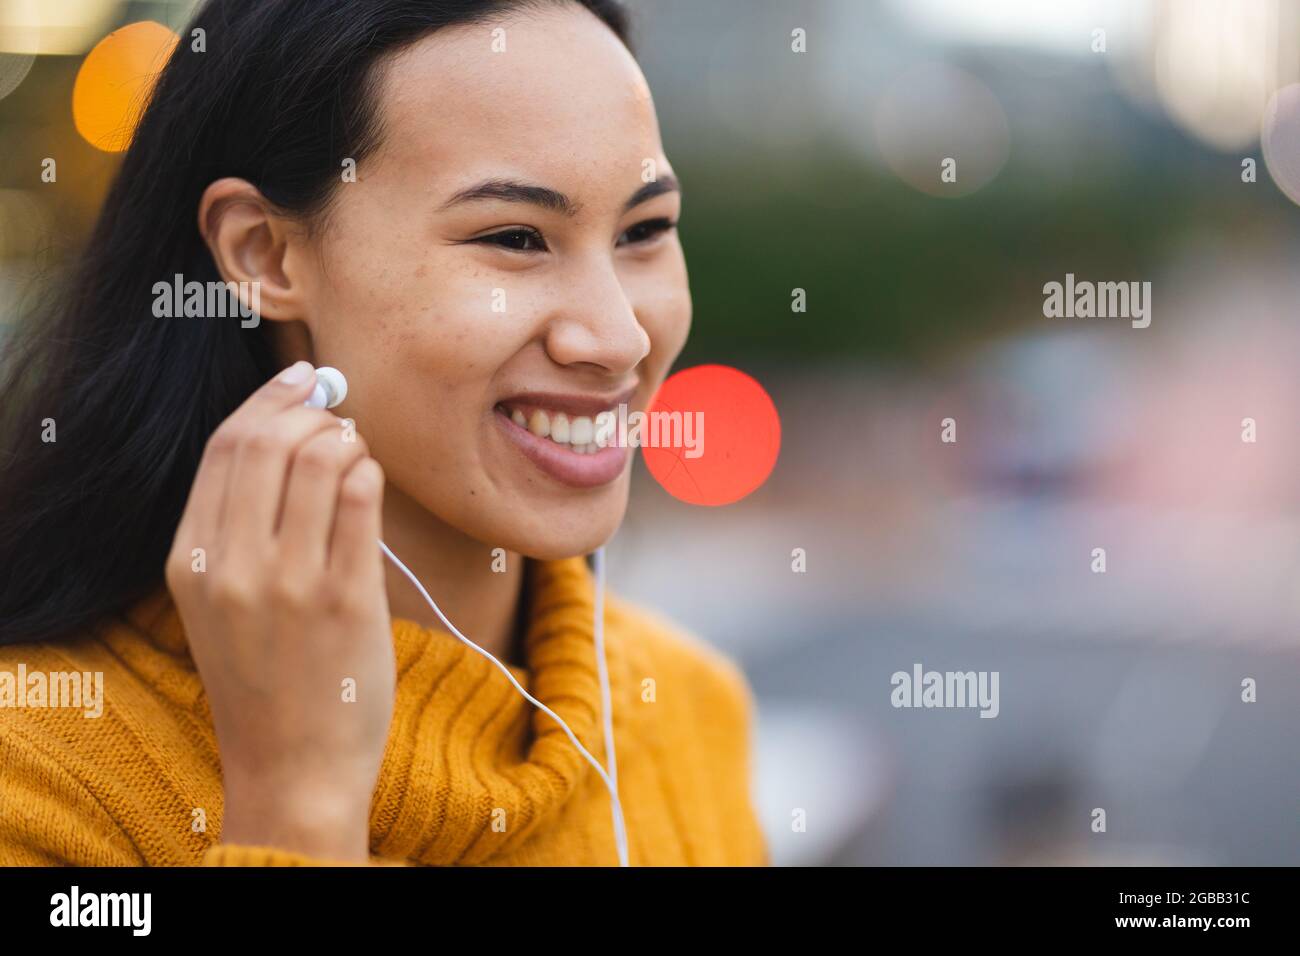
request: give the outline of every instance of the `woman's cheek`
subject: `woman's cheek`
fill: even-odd
[[[692,316],[692,302],[684,256],[680,245],[674,242],[673,246],[666,249],[651,263],[634,266],[621,273],[625,290],[643,327],[651,339],[653,352],[670,352],[674,358],[684,344],[690,329]]]
[[[679,355],[688,337],[692,321],[692,304],[689,291],[683,288],[657,291],[647,303],[637,310],[639,318],[650,340],[651,351],[646,360],[656,375],[663,375]]]

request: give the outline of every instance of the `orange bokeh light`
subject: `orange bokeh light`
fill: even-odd
[[[120,152],[128,147],[144,103],[159,73],[179,40],[178,36],[162,24],[152,21],[141,21],[124,26],[104,37],[87,55],[78,72],[73,91],[72,107],[75,126],[80,135],[96,148],[109,152]]]

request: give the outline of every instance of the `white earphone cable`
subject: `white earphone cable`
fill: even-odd
[[[618,797],[614,739],[612,729],[612,708],[604,641],[603,621],[605,580],[603,546],[595,551],[596,584],[593,632],[601,694],[606,755],[608,773],[583,746],[565,722],[549,708],[526,691],[506,666],[491,654],[468,639],[449,621],[417,578],[383,541],[379,540],[381,550],[416,588],[440,620],[458,639],[493,663],[523,697],[557,722],[580,753],[595,769],[609,792],[615,840],[620,866],[629,866],[626,832],[621,803]]]
[[[619,849],[620,865],[627,866],[627,839],[621,804],[617,801],[618,783],[614,735],[613,731],[611,694],[604,637],[605,558],[603,545],[595,551],[594,559],[596,576],[596,586],[594,602],[593,633],[601,693],[607,768],[611,798],[611,809],[616,843]]]

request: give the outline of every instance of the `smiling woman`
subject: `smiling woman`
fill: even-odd
[[[182,36],[204,29],[204,50],[179,45],[159,78],[65,298],[52,316],[35,316],[4,357],[0,546],[0,667],[105,673],[102,716],[0,709],[0,786],[8,811],[0,820],[0,864],[612,864],[617,858],[603,782],[549,716],[531,710],[501,673],[442,628],[404,578],[383,566],[375,539],[383,536],[466,635],[507,662],[512,675],[568,724],[587,751],[601,754],[604,732],[618,743],[617,783],[632,864],[759,864],[766,855],[748,795],[752,697],[736,666],[661,617],[611,596],[603,609],[585,558],[614,535],[627,510],[631,456],[626,447],[597,447],[589,431],[600,414],[645,409],[688,337],[692,305],[677,227],[683,193],[664,152],[650,91],[628,47],[625,16],[614,0],[211,0]],[[155,315],[153,286],[174,281],[255,290],[259,322]],[[343,370],[349,390],[334,414],[306,406],[313,364]],[[610,681],[606,700],[595,667],[593,614],[603,626]],[[57,423],[57,441],[39,441],[45,420]]]

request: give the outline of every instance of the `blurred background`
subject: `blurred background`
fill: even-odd
[[[755,793],[777,864],[1294,864],[1300,861],[1300,384],[1295,373],[1300,349],[1300,0],[707,0],[631,0],[639,56],[654,94],[668,154],[686,192],[681,232],[696,301],[693,334],[678,367],[717,362],[743,369],[766,386],[782,418],[782,455],[766,484],[737,504],[705,509],[672,499],[638,463],[628,521],[609,549],[612,588],[658,608],[742,664],[756,693]],[[96,78],[167,44],[166,30],[130,26],[126,50],[87,56],[112,31],[147,21],[181,31],[195,3],[97,0],[0,0],[0,334],[86,234],[117,164],[118,130],[99,121],[111,86]],[[1000,713],[891,707],[891,674],[923,669],[1000,672]],[[1070,274],[1080,281],[1151,282],[1151,327],[1135,329],[1127,319],[1045,318],[1043,285]],[[58,157],[58,185],[41,181],[44,158]],[[1093,808],[1106,809],[1106,833],[1092,833]],[[956,421],[957,442],[940,441],[945,418]],[[956,160],[957,182],[940,179],[944,159]],[[1245,679],[1257,682],[1258,701],[1242,702]],[[1106,549],[1106,572],[1094,572],[1094,548]]]

